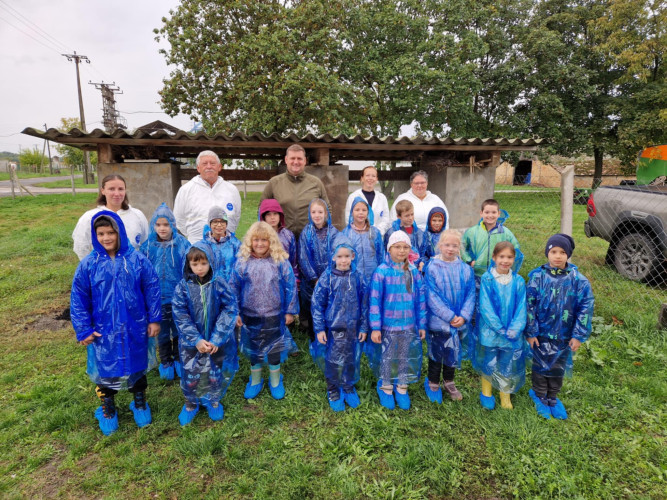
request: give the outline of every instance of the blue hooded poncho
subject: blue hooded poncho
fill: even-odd
[[[429,251],[427,242],[424,231],[418,228],[418,227],[415,221],[412,225],[413,231],[411,235],[407,233],[411,243],[412,250],[418,254],[419,258],[413,263],[418,268],[420,263],[428,261],[428,255]],[[399,219],[393,221],[391,226],[385,234],[384,241],[385,246],[387,245],[391,234],[401,229],[401,220]]]
[[[442,232],[446,229],[448,221],[447,220],[447,212],[441,207],[433,207],[428,214],[425,234],[426,254],[429,259],[437,256],[440,252],[437,247],[438,242]],[[434,214],[441,214],[443,217],[443,225],[440,231],[436,232],[432,229],[431,220]]]
[[[166,204],[162,203],[155,211],[150,221],[148,239],[140,246],[140,252],[146,256],[153,266],[160,280],[162,304],[170,304],[175,287],[182,278],[182,261],[191,245],[187,239],[178,233],[173,213]],[[166,241],[160,241],[155,228],[155,224],[159,218],[165,218],[171,227],[172,235],[171,239]]]
[[[173,317],[179,333],[179,351],[183,367],[183,375],[181,381],[181,388],[187,401],[193,404],[201,403],[205,404],[218,402],[225,393],[238,369],[238,358],[235,331],[235,324],[237,313],[237,303],[231,289],[224,280],[215,276],[214,259],[209,246],[200,241],[192,245],[203,251],[212,266],[207,279],[199,277],[193,273],[186,256],[182,262],[182,270],[183,278],[176,287],[172,302]],[[206,340],[219,348],[216,354],[200,353],[195,346],[201,340]]]
[[[231,275],[241,243],[228,228],[226,232],[226,236],[222,238],[218,241],[212,236],[212,232],[210,226],[206,224],[203,231],[203,238],[200,242],[209,247],[213,260],[216,277],[220,276],[229,283]]]
[[[527,323],[525,334],[527,338],[535,337],[539,338],[540,346],[533,347],[533,370],[545,376],[561,376],[571,374],[572,360],[571,350],[568,344],[573,337],[583,343],[587,340],[591,332],[592,319],[594,308],[594,299],[591,285],[587,278],[580,273],[575,265],[568,263],[565,269],[555,269],[546,264],[530,272],[526,291],[527,309]]]
[[[109,379],[131,386],[151,368],[156,366],[155,339],[147,336],[148,324],[161,322],[161,295],[159,279],[148,259],[129,244],[122,220],[116,213],[104,210],[94,215],[91,221],[91,230],[93,251],[80,262],[73,279],[70,303],[70,313],[77,341],[85,340],[94,332],[102,334],[93,343],[87,346],[87,373],[95,384],[109,384]],[[113,259],[97,240],[94,224],[101,217],[108,218],[119,237],[119,247]]]
[[[318,200],[324,203],[325,207],[328,205],[323,200],[315,199],[309,205],[308,214],[309,222],[302,231],[299,238],[299,265],[302,281],[306,283],[306,288],[310,287],[310,294],[312,294],[312,285],[309,284],[318,279],[321,274],[326,270],[332,257],[334,249],[339,241],[339,231],[331,224],[331,216],[327,208],[327,223],[320,229],[316,228],[312,220],[310,213],[310,209],[314,201]]]
[[[347,227],[341,232],[351,243],[356,255],[355,262],[358,269],[363,273],[365,280],[369,283],[376,268],[383,262],[385,252],[381,233],[374,225],[374,216],[372,210],[364,198],[356,197],[352,203]],[[366,207],[368,211],[369,231],[365,232],[359,232],[353,228],[353,215],[354,207],[359,203],[363,203]]]

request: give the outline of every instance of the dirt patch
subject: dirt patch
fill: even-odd
[[[61,319],[62,315],[56,312],[38,317],[35,321],[25,326],[24,330],[31,331],[57,331],[69,328],[71,327],[71,322],[67,319]]]

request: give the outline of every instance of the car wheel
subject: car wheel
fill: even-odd
[[[655,246],[648,235],[636,233],[631,233],[623,236],[616,242],[614,253],[614,263],[617,270],[621,275],[634,281],[645,281],[649,279],[658,265],[657,252]]]

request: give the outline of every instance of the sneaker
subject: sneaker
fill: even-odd
[[[182,363],[179,361],[174,361],[174,365],[175,375],[176,375],[180,378],[182,378],[182,371],[183,373]]]
[[[159,374],[161,379],[169,380],[173,380],[174,378],[174,373],[175,369],[173,364],[169,364],[165,365],[164,364],[160,364],[158,368],[159,368]]]
[[[449,395],[452,401],[460,401],[463,399],[462,395],[456,386],[454,381],[444,381],[443,379],[442,386]]]
[[[344,402],[351,408],[356,408],[360,406],[360,399],[356,390],[353,386],[351,392],[343,392]]]
[[[529,395],[533,401],[535,405],[537,413],[542,417],[546,419],[551,419],[551,410],[549,406],[548,407],[548,402],[546,398],[542,398],[538,397],[532,388],[529,391]]]
[[[95,414],[94,414],[99,423],[99,427],[102,432],[104,436],[109,436],[116,432],[118,428],[118,415],[114,408],[113,416],[109,417],[105,415],[104,406],[101,406],[96,409]]]
[[[407,391],[403,394],[396,390],[395,389],[394,394],[396,405],[401,409],[405,410],[409,410],[411,405],[411,401],[409,395]]]
[[[252,386],[252,377],[250,377],[248,382],[245,388],[244,395],[245,399],[253,399],[257,397],[261,391],[263,387],[264,379],[263,381],[263,377],[258,384]]]
[[[209,416],[212,421],[219,421],[223,420],[224,416],[224,409],[222,404],[219,402],[217,403],[210,403],[206,405],[207,411]]]
[[[285,389],[283,383],[283,376],[281,373],[278,385],[274,387],[269,382],[269,387],[271,395],[274,399],[279,400],[283,399],[285,396]]]
[[[377,392],[382,406],[390,410],[395,410],[395,401],[393,393],[392,394],[388,394],[381,389],[381,381],[378,381],[376,390]]]
[[[327,397],[329,404],[330,408],[335,412],[340,412],[345,410],[345,403],[344,398],[339,396],[339,398],[334,400],[328,395]]]
[[[550,403],[554,403],[549,405],[551,414],[554,418],[562,420],[567,420],[568,416],[567,412],[562,402],[557,398],[550,398],[549,401]]]
[[[479,397],[482,407],[488,410],[493,410],[495,407],[495,398],[492,394],[492,396],[485,396],[481,391]]]
[[[424,386],[425,392],[427,396],[430,401],[438,404],[442,404],[442,391],[440,387],[435,391],[431,390],[428,378],[426,378],[424,382]]]
[[[184,426],[192,422],[199,410],[199,405],[196,405],[194,409],[189,410],[186,403],[182,409],[178,417],[180,425]]]

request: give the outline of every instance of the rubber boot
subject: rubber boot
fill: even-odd
[[[480,403],[485,409],[492,410],[495,408],[495,399],[492,393],[492,386],[491,382],[484,378],[482,378],[482,390],[480,394]]]
[[[511,402],[510,394],[508,393],[500,392],[500,397],[501,407],[509,410],[513,409],[513,406]]]

